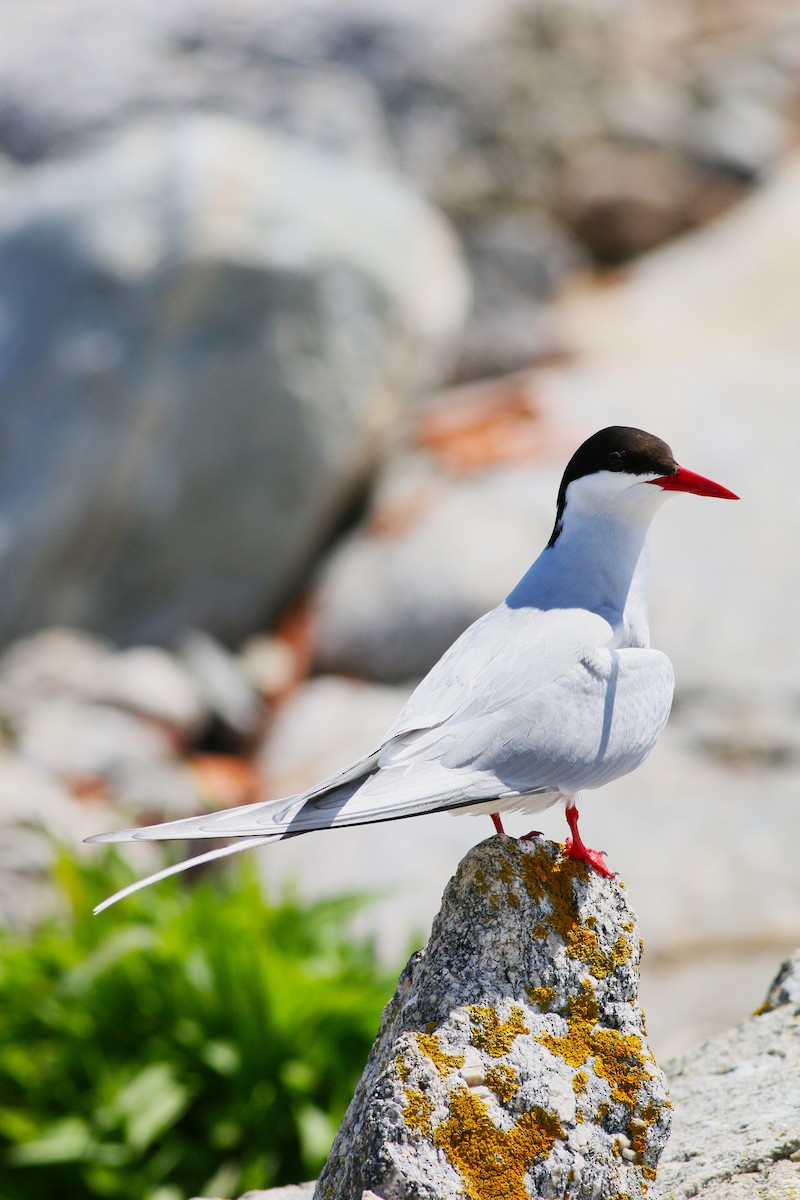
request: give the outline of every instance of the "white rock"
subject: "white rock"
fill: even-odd
[[[240,737],[250,737],[257,731],[263,714],[262,705],[252,686],[248,682],[239,661],[214,638],[199,630],[191,630],[180,639],[179,652],[194,680],[199,692],[209,709]]]
[[[190,768],[181,760],[157,759],[153,761],[129,761],[116,767],[113,774],[113,801],[115,814],[124,813],[126,825],[134,817],[140,821],[167,820],[196,815],[204,807],[200,790]],[[99,832],[96,826],[91,832]]]
[[[297,655],[286,640],[265,634],[248,639],[240,649],[239,660],[242,672],[249,684],[264,696],[271,697],[284,691],[294,682],[298,672]]]
[[[378,744],[392,723],[411,688],[379,686],[337,677],[319,677],[309,681],[289,698],[280,708],[262,748],[260,762],[266,785],[272,795],[288,795],[312,785]]]
[[[41,702],[27,712],[18,725],[17,750],[21,756],[63,778],[81,779],[108,776],[130,764],[168,758],[172,753],[170,738],[166,732],[132,715],[108,706],[62,698]]]
[[[97,700],[126,708],[174,726],[184,738],[189,738],[208,718],[209,713],[197,684],[185,667],[166,651],[156,647],[142,646],[117,653],[108,659],[95,689],[95,696]]]
[[[75,835],[75,806],[68,791],[51,773],[11,752],[3,751],[0,755],[0,822],[4,829],[0,844],[5,845],[11,829],[25,827],[38,830],[45,830],[55,838],[69,840]]]
[[[109,643],[78,630],[53,628],[16,641],[7,648],[0,658],[0,705],[3,711],[12,715],[37,698],[66,694],[88,698],[94,694],[108,667],[113,652]]]
[[[22,759],[19,755],[4,751],[0,755],[0,926],[28,929],[41,917],[52,912],[55,901],[51,886],[53,862],[59,843],[71,847],[96,829],[97,811],[95,807],[76,802],[64,785],[48,771]]]

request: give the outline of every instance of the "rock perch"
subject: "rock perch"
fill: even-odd
[[[561,847],[541,839],[527,843],[494,836],[469,852],[448,887],[427,948],[411,958],[385,1011],[375,1045],[316,1188],[314,1200],[361,1200],[366,1191],[386,1200],[573,1198],[577,1200],[652,1200],[657,1163],[669,1133],[671,1112],[665,1079],[647,1047],[643,1015],[637,1003],[639,944],[636,921],[620,881],[603,879],[584,865],[564,858]]]

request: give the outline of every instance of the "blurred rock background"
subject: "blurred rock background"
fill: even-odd
[[[462,0],[458,3],[162,0],[122,8],[91,0],[0,0],[0,716],[0,912],[23,926],[48,904],[49,833],[75,844],[91,831],[293,792],[346,762],[380,737],[416,681],[468,623],[503,597],[549,536],[559,475],[576,444],[605,423],[634,423],[667,438],[682,463],[742,493],[736,508],[679,499],[658,519],[651,607],[653,639],[675,661],[678,683],[673,721],[643,770],[586,799],[586,833],[627,881],[644,932],[643,997],[655,1055],[685,1050],[758,1004],[780,956],[800,942],[800,909],[794,847],[800,767],[800,651],[795,632],[800,560],[797,387],[800,376],[800,8],[790,0]],[[390,959],[424,936],[455,863],[486,829],[445,816],[305,838],[260,855],[270,883],[294,875],[309,895],[361,886],[384,893],[367,918]],[[564,836],[560,812],[542,817],[547,836]]]

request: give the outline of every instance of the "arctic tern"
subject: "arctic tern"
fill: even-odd
[[[237,840],[160,871],[125,888],[98,906],[98,912],[126,895],[190,866],[315,830],[393,820],[438,811],[487,813],[502,834],[500,812],[536,813],[563,799],[571,832],[564,852],[611,876],[601,853],[585,846],[579,834],[577,801],[582,790],[597,788],[636,769],[650,753],[668,718],[674,686],[673,668],[666,655],[650,647],[646,589],[648,532],[652,518],[672,491],[737,500],[731,491],[678,465],[667,443],[636,428],[616,426],[600,430],[581,445],[567,466],[559,488],[555,525],[547,546],[503,603],[468,627],[420,683],[379,745],[359,760],[300,795],[88,838],[89,842],[221,838]]]

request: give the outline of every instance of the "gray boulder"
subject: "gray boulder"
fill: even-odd
[[[787,1200],[800,1196],[800,1011],[800,955],[796,955],[782,967],[760,1012],[734,1029],[716,1037],[666,1067],[675,1111],[672,1139],[663,1158],[659,1177],[663,1187],[663,1200]]]
[[[71,624],[126,642],[162,642],[192,624],[228,640],[247,634],[289,597],[372,465],[404,395],[440,373],[466,305],[466,284],[456,244],[442,218],[393,179],[225,118],[196,117],[136,127],[84,156],[19,173],[0,207],[0,356],[2,382],[0,502],[0,642],[49,624]]]
[[[638,1198],[648,1195],[671,1123],[666,1083],[646,1044],[642,1012],[637,1003],[639,948],[636,920],[621,885],[563,857],[562,848],[544,841],[529,843],[494,837],[471,850],[448,887],[426,949],[412,957],[383,1016],[377,1040],[317,1186],[316,1199],[359,1200],[369,1191],[387,1200],[433,1200],[462,1194],[511,1197]]]

